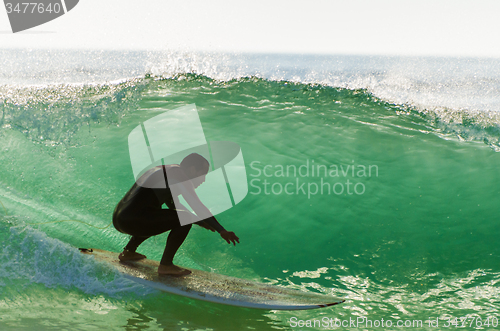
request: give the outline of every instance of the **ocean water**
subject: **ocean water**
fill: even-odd
[[[419,330],[458,329],[498,330],[500,302],[500,228],[498,221],[500,182],[500,59],[231,54],[166,52],[124,52],[0,50],[0,330],[357,330],[414,328]],[[119,252],[129,239],[109,225],[114,207],[134,182],[127,143],[128,133],[141,122],[171,109],[195,103],[208,141],[225,140],[239,143],[244,155],[249,191],[243,202],[217,216],[221,224],[238,235],[241,243],[233,248],[217,235],[194,226],[174,261],[185,266],[345,298],[343,305],[308,311],[271,311],[246,309],[204,302],[159,292],[133,282],[78,251],[77,247],[94,247]],[[147,240],[138,250],[158,261],[162,255],[166,234]]]

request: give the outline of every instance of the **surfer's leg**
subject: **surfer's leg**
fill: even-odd
[[[125,249],[131,252],[135,252],[139,245],[143,243],[146,239],[150,238],[150,236],[132,236],[132,237],[128,243],[125,247]]]
[[[170,209],[163,209],[142,214],[140,219],[128,219],[121,222],[121,228],[124,232],[132,235],[131,239],[125,248],[124,252],[120,256],[125,260],[129,257],[138,257],[135,259],[141,259],[142,254],[134,253],[138,246],[149,237],[163,233],[170,230],[171,232],[168,237],[165,249],[158,272],[162,274],[179,275],[184,275],[191,272],[173,265],[173,258],[175,254],[184,241],[191,228],[191,224],[181,226],[179,220],[179,213],[187,213],[181,218],[188,219],[195,216],[189,212]]]
[[[184,241],[188,234],[192,226],[191,223],[187,225],[181,226],[175,228],[171,230],[167,239],[166,245],[160,264],[165,265],[173,265],[173,258],[176,253]]]
[[[161,274],[176,276],[182,276],[187,275],[191,273],[189,270],[178,267],[173,264],[173,259],[176,253],[184,241],[188,234],[192,226],[192,224],[182,226],[178,226],[172,229],[169,234],[164,252],[158,269],[158,273]],[[189,213],[184,216],[184,220],[188,217],[192,217],[192,213]],[[180,214],[183,211],[179,211]]]
[[[132,237],[129,242],[125,247],[124,250],[119,256],[120,261],[127,261],[144,259],[147,257],[144,255],[136,252],[137,247],[144,242],[147,238],[148,240],[149,236],[143,237],[136,236],[132,236]]]
[[[137,249],[144,241],[152,236],[160,234],[180,225],[177,218],[177,214],[175,210],[159,210],[154,212],[143,213],[140,217],[120,218],[115,218],[114,221],[115,226],[120,232],[132,235],[132,236],[128,243],[124,248],[124,251],[119,256],[120,261],[135,260],[146,258],[146,256],[136,252]]]

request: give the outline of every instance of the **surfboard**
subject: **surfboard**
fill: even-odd
[[[79,249],[85,254],[93,256],[97,261],[101,261],[116,269],[130,279],[134,281],[161,291],[201,300],[240,307],[274,310],[300,310],[313,309],[332,306],[344,302],[345,300],[331,296],[291,289],[285,287],[261,283],[199,270],[187,268],[193,273],[186,276],[178,277],[157,274],[159,262],[147,259],[136,261],[121,262],[118,258],[118,253],[97,249]]]

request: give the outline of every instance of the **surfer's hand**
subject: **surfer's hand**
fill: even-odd
[[[198,226],[202,227],[213,232],[215,232],[215,229],[211,227],[211,226],[206,223],[202,221],[199,222],[195,224],[200,225]]]
[[[239,243],[239,239],[235,234],[234,232],[232,232],[224,231],[220,233],[221,237],[229,244],[233,243],[235,246],[237,241],[238,244]]]

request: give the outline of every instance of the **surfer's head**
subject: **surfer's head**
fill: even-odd
[[[202,184],[205,180],[205,177],[209,170],[209,162],[201,155],[196,153],[192,153],[187,156],[181,161],[180,165],[182,169],[192,182],[195,188]]]

